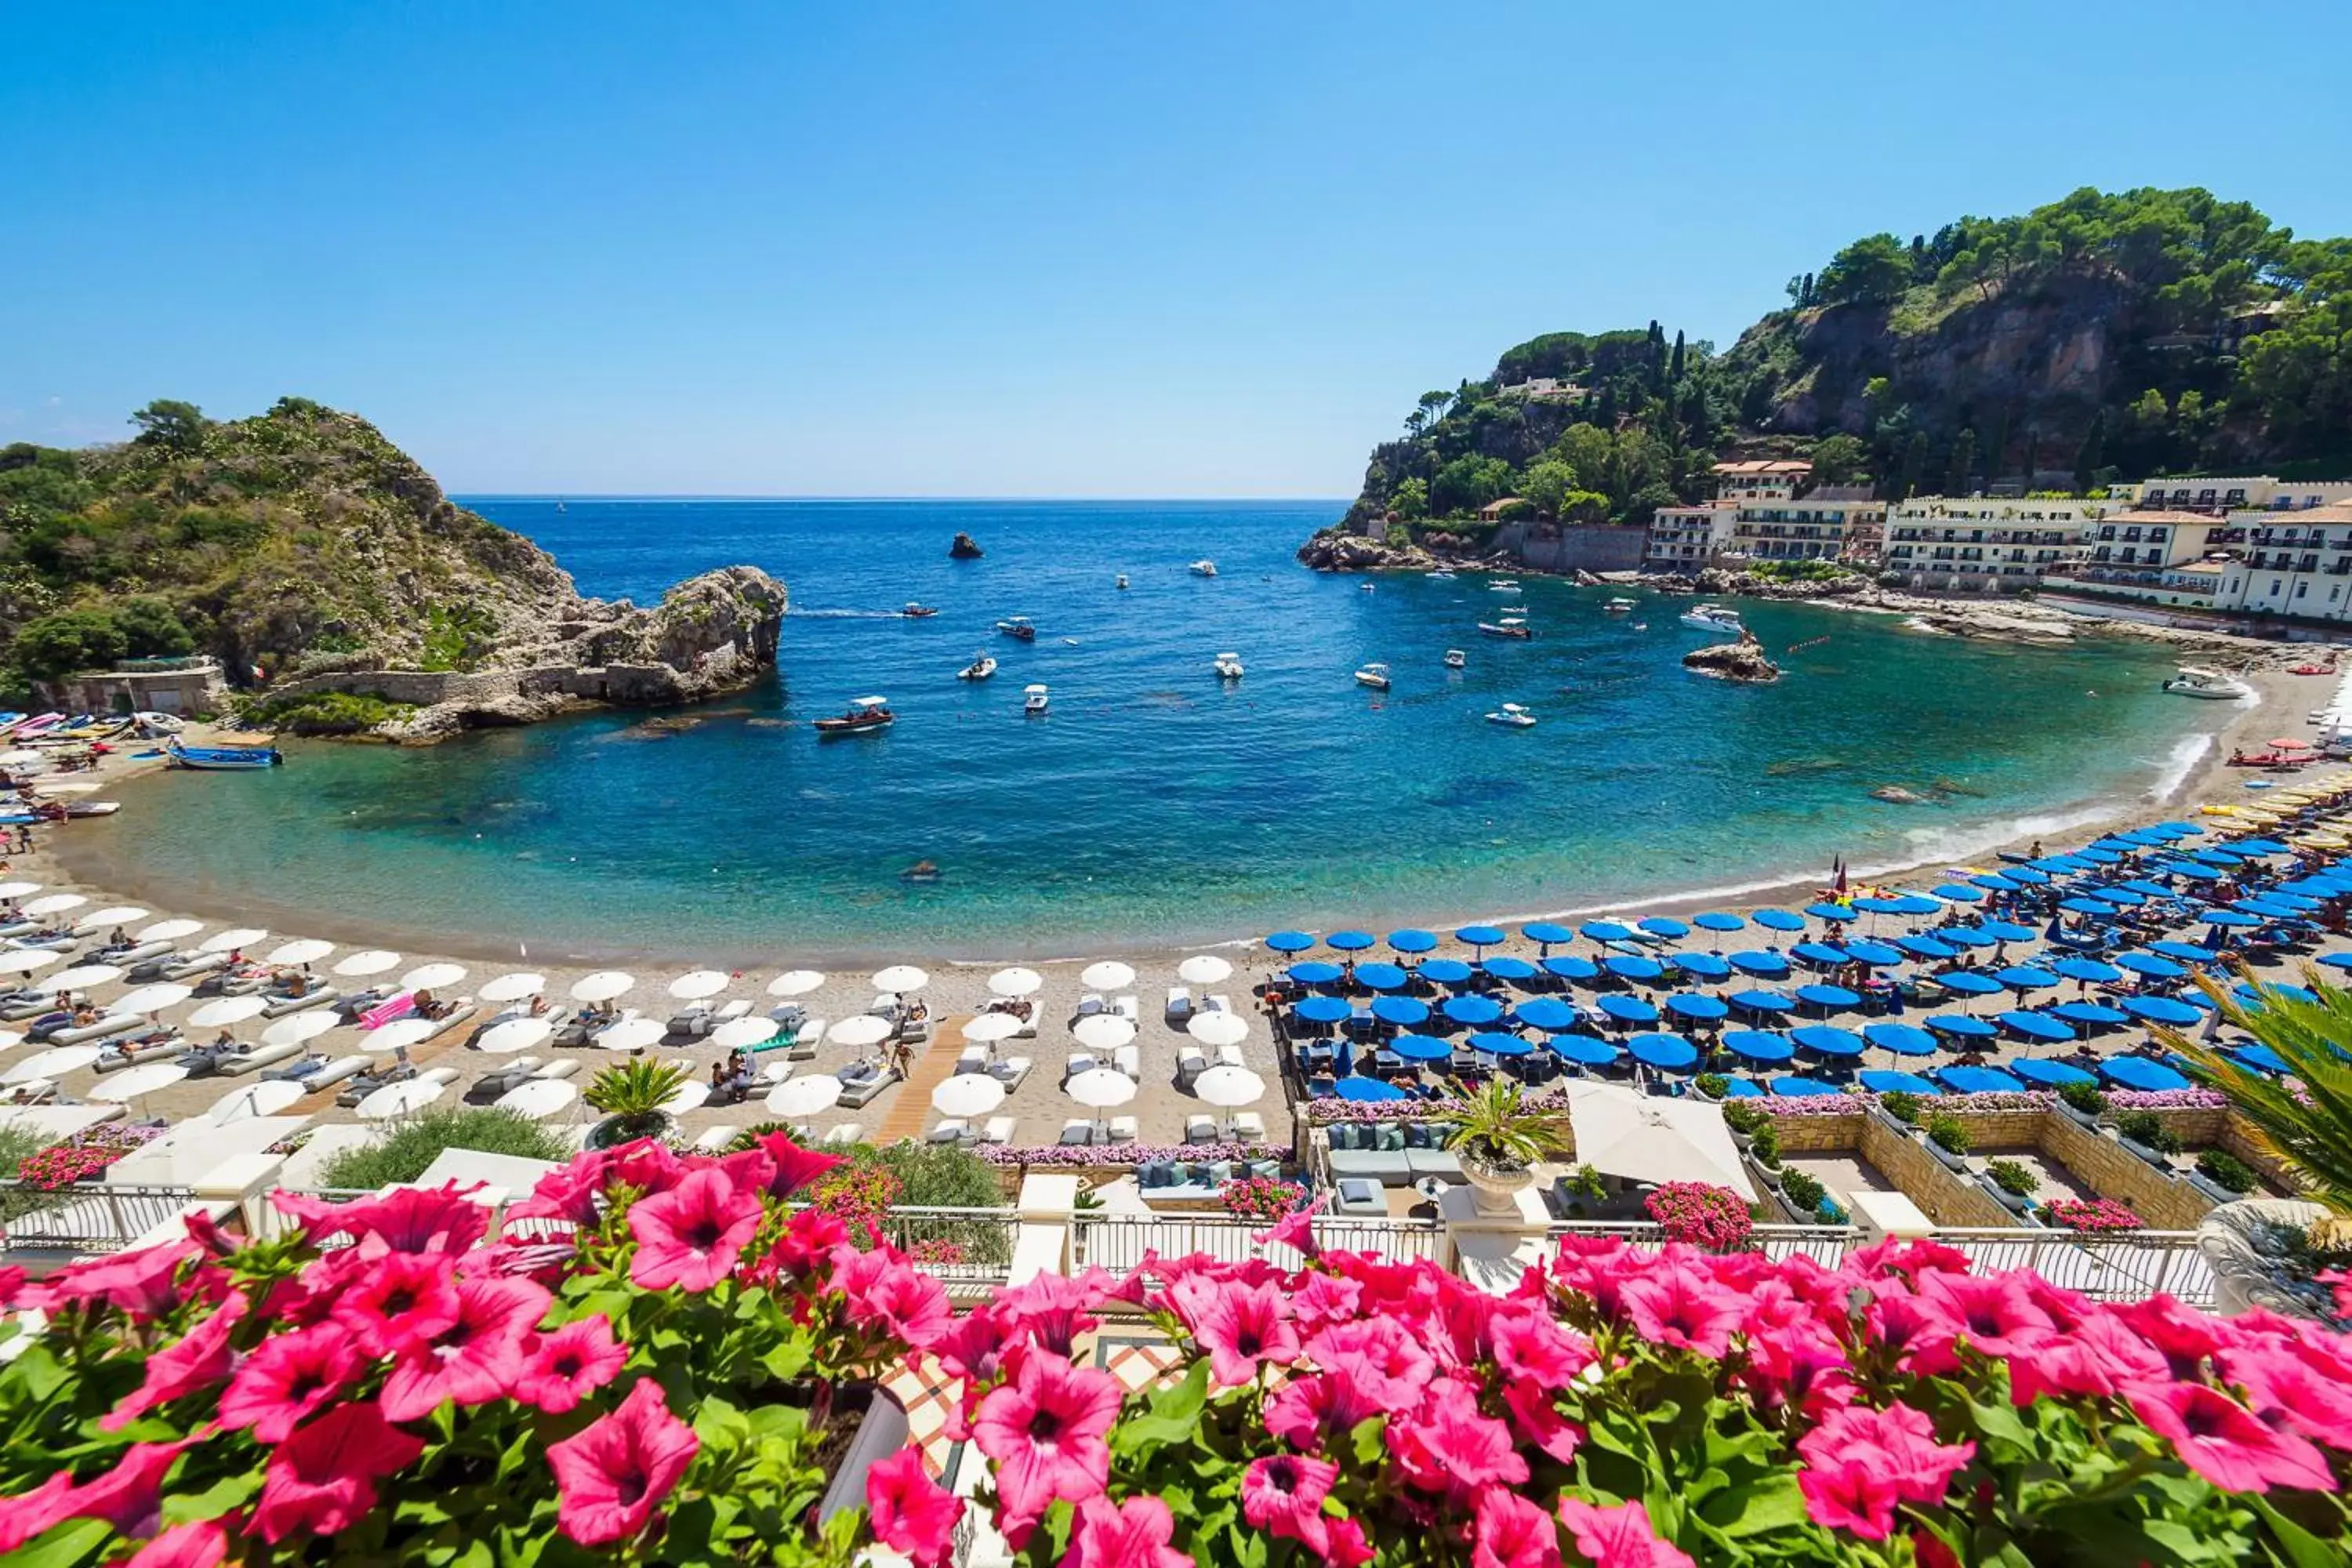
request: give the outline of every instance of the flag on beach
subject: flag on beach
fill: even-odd
[[[1835,858],[1833,864],[1833,876],[1832,888],[1835,892],[1842,895],[1847,891],[1848,884],[1848,875],[1842,855]]]

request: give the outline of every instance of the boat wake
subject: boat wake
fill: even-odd
[[[785,612],[789,617],[803,619],[886,619],[896,620],[908,618],[901,610],[875,610],[843,608],[808,608],[792,607]]]

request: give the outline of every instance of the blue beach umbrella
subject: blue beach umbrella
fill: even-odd
[[[1744,928],[1746,922],[1740,916],[1723,911],[1706,911],[1694,916],[1692,923],[1700,929],[1719,932],[1735,931]]]
[[[1464,995],[1447,998],[1439,1009],[1449,1020],[1475,1027],[1494,1023],[1500,1019],[1503,1010],[1500,1005],[1491,999],[1477,995]]]
[[[2199,881],[2221,879],[2223,873],[2215,868],[2190,861],[2167,861],[2159,864],[2156,868],[2163,873]]]
[[[1321,961],[1308,961],[1291,965],[1286,972],[1286,977],[1294,983],[1303,985],[1318,985],[1338,983],[1343,976],[1343,971],[1339,965]]]
[[[2162,1092],[2192,1087],[2189,1079],[2168,1066],[2136,1056],[2118,1056],[2103,1059],[2099,1071],[2109,1082],[2127,1089],[2153,1092]]]
[[[1790,956],[1807,964],[1827,967],[1841,965],[1850,961],[1850,955],[1844,948],[1833,944],[1813,942],[1796,943],[1790,951]]]
[[[1930,933],[1936,940],[1952,946],[1965,948],[1982,948],[1996,945],[1996,939],[1973,927],[1950,927]]]
[[[1872,1046],[1905,1056],[1924,1056],[1935,1054],[1940,1047],[1932,1035],[1913,1026],[1890,1022],[1879,1022],[1866,1025],[1862,1032]]]
[[[1718,1019],[1727,1016],[1728,1009],[1725,1003],[1705,995],[1679,992],[1667,997],[1664,1004],[1666,1009],[1680,1017],[1702,1021]]]
[[[1901,1092],[1919,1096],[1934,1096],[1940,1092],[1938,1087],[1929,1079],[1913,1073],[1884,1069],[1865,1069],[1856,1076],[1862,1087],[1880,1094]]]
[[[1974,971],[1959,970],[1931,976],[1935,984],[1957,994],[1975,996],[1996,994],[2002,988],[1997,979]]]
[[[1542,960],[1539,966],[1544,972],[1563,980],[1575,982],[1589,981],[1597,977],[1600,972],[1598,966],[1589,960],[1575,956],[1563,954],[1549,956]],[[1429,966],[1425,963],[1423,967],[1425,972]]]
[[[2167,959],[2138,952],[2127,952],[2115,955],[2111,962],[2118,968],[2147,977],[2166,979],[2181,977],[2187,973],[2180,965]]]
[[[2014,965],[1997,972],[1993,977],[2004,986],[2020,991],[2051,987],[2059,984],[2059,977],[2049,971],[2027,965]]]
[[[1311,949],[1316,943],[1316,939],[1304,931],[1286,931],[1271,933],[1264,939],[1265,947],[1278,953],[1292,953]]]
[[[2073,1001],[2052,1006],[2045,1010],[2053,1016],[2074,1025],[2097,1026],[2110,1026],[2126,1023],[2129,1016],[2116,1008],[2104,1005],[2080,1001]]]
[[[2192,917],[2200,924],[2225,929],[2253,929],[2263,923],[2260,917],[2228,909],[2208,909]]]
[[[2024,1058],[2011,1062],[2007,1068],[2016,1077],[2031,1084],[2055,1089],[2073,1083],[2093,1083],[2096,1081],[2094,1074],[2072,1064],[2032,1058]]]
[[[1811,917],[1834,923],[1850,921],[1857,918],[1857,909],[1851,907],[1830,903],[1817,903],[1806,907],[1805,913]]]
[[[1951,902],[1965,904],[1973,904],[1984,901],[1988,894],[1978,888],[1962,884],[1947,884],[1937,886],[1932,890],[1937,897]]]
[[[1314,1024],[1324,1025],[1340,1023],[1351,1016],[1352,1008],[1349,1003],[1341,998],[1323,995],[1311,995],[1298,1002],[1292,1010],[1296,1017]]]
[[[1744,1012],[1760,1014],[1779,1014],[1794,1011],[1795,1002],[1790,997],[1770,990],[1755,989],[1737,993],[1728,999],[1731,1006]]]
[[[1480,967],[1488,974],[1497,979],[1517,983],[1534,978],[1539,973],[1535,963],[1523,958],[1512,955],[1497,955],[1482,960]]]
[[[1864,896],[1853,900],[1852,908],[1861,912],[1874,914],[1904,912],[1905,903],[1901,898],[1892,897]]]
[[[1381,962],[1369,962],[1356,965],[1355,975],[1356,981],[1370,989],[1377,991],[1392,991],[1402,989],[1411,982],[1411,975],[1400,966]]]
[[[1747,1061],[1768,1064],[1790,1061],[1793,1058],[1794,1047],[1788,1039],[1777,1033],[1753,1030],[1738,1030],[1725,1032],[1721,1037],[1722,1044],[1735,1055]]]
[[[1357,952],[1370,948],[1375,940],[1371,933],[1361,931],[1349,930],[1331,933],[1324,939],[1325,945],[1340,952]]]
[[[2088,898],[2074,898],[2062,900],[2057,908],[2065,912],[2103,919],[2114,919],[2117,912],[2113,906]]]
[[[1962,1038],[1990,1038],[1997,1033],[1994,1026],[1981,1019],[1963,1015],[1937,1015],[1926,1019],[1926,1027],[1933,1033]]]
[[[2352,971],[2352,952],[2338,952],[2324,956],[2317,961],[2320,964],[2342,971]]]
[[[1381,1102],[1401,1100],[1406,1098],[1404,1091],[1395,1086],[1375,1079],[1352,1076],[1337,1080],[1335,1091],[1339,1098],[1360,1102]]]
[[[1901,950],[1886,943],[1864,941],[1846,943],[1847,952],[1853,959],[1872,967],[1889,967],[1906,963],[1906,956]]]
[[[1973,874],[1966,879],[1966,884],[1972,888],[1992,891],[2013,891],[2024,884],[2005,872]]]
[[[1932,1075],[1950,1091],[1966,1094],[1984,1092],[2017,1092],[2024,1090],[2024,1083],[2009,1073],[1990,1068],[1954,1066],[1935,1069]]]
[[[1602,1066],[1617,1061],[1622,1054],[1618,1047],[1591,1036],[1570,1034],[1556,1034],[1549,1037],[1544,1044],[1552,1053],[1565,1060],[1582,1066]]]
[[[1977,929],[1994,939],[1998,943],[2031,941],[2036,933],[2031,929],[2012,922],[1988,921],[1979,923]]]
[[[1388,1043],[1388,1047],[1405,1060],[1426,1061],[1438,1061],[1449,1059],[1453,1053],[1453,1045],[1445,1039],[1426,1035],[1408,1033],[1399,1035]]]
[[[1608,1016],[1622,1023],[1644,1024],[1656,1022],[1660,1015],[1654,1005],[1636,997],[1612,993],[1597,997],[1595,1005]]]
[[[1668,917],[1648,917],[1637,922],[1642,931],[1670,939],[1679,939],[1687,935],[1691,929],[1690,925],[1681,921]]]
[[[1904,892],[1885,901],[1892,906],[1892,912],[1913,916],[1939,914],[1943,912],[1941,905],[1936,900],[1916,893]]]
[[[1449,985],[1462,984],[1471,979],[1473,972],[1469,964],[1457,959],[1428,959],[1416,967],[1420,978],[1435,984]]]
[[[2049,873],[2031,866],[2021,865],[2011,868],[1999,874],[2012,884],[2027,886],[2036,886],[2048,883],[2052,879]]]
[[[1768,908],[1751,911],[1749,918],[1757,925],[1765,929],[1786,932],[1802,931],[1805,927],[1802,918],[1788,910]]]
[[[1556,998],[1543,997],[1519,1003],[1513,1010],[1513,1016],[1520,1024],[1548,1031],[1563,1031],[1572,1028],[1578,1021],[1578,1012],[1571,1005]]]
[[[1409,928],[1390,932],[1386,942],[1391,950],[1401,953],[1414,954],[1431,952],[1436,947],[1438,940],[1433,932],[1415,928]]]
[[[2036,1042],[2053,1043],[2072,1040],[2077,1037],[2075,1031],[2066,1025],[2039,1012],[2028,1010],[2018,1010],[1999,1014],[1997,1021],[2021,1037]]]
[[[2193,964],[2206,964],[2218,961],[2221,954],[2213,948],[2175,941],[2162,941],[2148,944],[2148,951],[2184,963]]]
[[[1496,926],[1473,924],[1457,929],[1454,934],[1457,940],[1467,945],[1481,949],[1485,946],[1499,944],[1507,939],[1506,933]]]
[[[1684,973],[1701,979],[1719,979],[1727,977],[1732,972],[1730,964],[1725,959],[1714,954],[1682,952],[1670,955],[1669,962]]]
[[[2149,900],[2148,896],[2126,886],[2119,886],[2112,888],[2086,889],[2078,889],[2083,895],[2101,902],[2126,908],[2136,907]]]
[[[1789,973],[1789,963],[1780,954],[1768,952],[1750,950],[1732,952],[1727,956],[1729,964],[1742,973],[1765,977],[1778,977]]]
[[[2234,847],[2241,852],[2264,856],[2292,853],[2291,847],[2275,839],[2267,837],[2239,840]]]
[[[1819,1055],[1844,1058],[1858,1058],[1865,1050],[1866,1043],[1863,1037],[1845,1030],[1817,1025],[1793,1029],[1789,1037],[1799,1047]]]
[[[2275,1076],[2284,1076],[2291,1070],[2289,1064],[2271,1047],[2256,1042],[2224,1053],[2229,1058],[2252,1070]]]
[[[1958,949],[1928,935],[1910,935],[1895,939],[1890,944],[1915,958],[1932,960],[1948,959],[1958,955]]]
[[[2147,1021],[2177,1026],[2196,1023],[2203,1016],[2199,1010],[2176,999],[2161,996],[2134,996],[2122,999],[2120,1005],[2127,1012]]]
[[[1844,1092],[1835,1086],[1811,1078],[1785,1076],[1770,1079],[1769,1089],[1774,1095],[1788,1098],[1811,1098],[1834,1096]]]
[[[2150,900],[2164,900],[2176,896],[2171,889],[2152,881],[2137,879],[2119,884],[2121,887],[2140,893]]]
[[[1793,994],[1800,1003],[1833,1010],[1850,1008],[1858,1005],[1861,999],[1858,994],[1843,987],[1825,984],[1809,984],[1798,988]]]
[[[1534,921],[1522,924],[1521,931],[1523,936],[1547,949],[1550,946],[1574,941],[1574,931],[1570,928],[1552,921]]]
[[[2101,849],[2094,847],[2076,851],[2072,858],[2095,865],[2112,865],[2120,861],[2124,857],[2117,851]]]
[[[1579,927],[1579,934],[1588,940],[1599,942],[1607,942],[1631,940],[1634,934],[1632,929],[1619,922],[1597,921],[1586,922]]]
[[[1414,998],[1382,994],[1370,1003],[1371,1015],[1381,1022],[1406,1027],[1415,1026],[1426,1022],[1430,1015],[1428,1005]]]
[[[2112,964],[2087,958],[2070,956],[2053,962],[2049,967],[2053,973],[2064,978],[2091,983],[2112,983],[2122,979],[2123,972]]]
[[[1501,1058],[1517,1058],[1531,1054],[1534,1048],[1533,1043],[1514,1033],[1496,1031],[1472,1034],[1466,1041],[1473,1048]]]
[[[1679,1071],[1694,1067],[1698,1059],[1698,1052],[1687,1040],[1674,1033],[1657,1032],[1631,1036],[1626,1042],[1626,1050],[1638,1061],[1665,1070]]]
[[[1628,954],[1612,954],[1602,960],[1602,966],[1612,973],[1624,980],[1643,983],[1654,982],[1664,975],[1664,965],[1657,960],[1643,956]]]

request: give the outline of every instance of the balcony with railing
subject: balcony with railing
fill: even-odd
[[[1076,1215],[1071,1236],[1071,1265],[1078,1272],[1097,1266],[1121,1279],[1141,1267],[1148,1253],[1170,1259],[1201,1254],[1228,1264],[1264,1257],[1282,1268],[1296,1268],[1303,1262],[1296,1248],[1261,1246],[1255,1238],[1267,1228],[1266,1223],[1223,1214],[1143,1214],[1090,1211]],[[1425,1260],[1444,1266],[1449,1244],[1444,1225],[1435,1219],[1321,1215],[1313,1222],[1317,1242],[1325,1248],[1369,1252],[1392,1262]]]
[[[197,1202],[195,1193],[188,1187],[103,1183],[75,1184],[52,1190],[22,1182],[0,1183],[0,1252],[90,1255],[121,1251],[189,1210]]]

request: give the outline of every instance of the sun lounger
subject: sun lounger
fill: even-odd
[[[1139,1120],[1132,1116],[1119,1116],[1110,1119],[1108,1125],[1108,1142],[1112,1144],[1135,1142],[1139,1135]]]
[[[176,951],[171,942],[158,941],[135,944],[110,954],[101,952],[90,955],[91,962],[102,962],[130,972],[150,963],[171,961]],[[218,955],[225,964],[226,955]]]
[[[95,1070],[101,1074],[177,1055],[186,1046],[174,1029],[154,1040],[139,1043],[134,1036],[110,1041],[101,1048],[101,1055],[95,1066]]]
[[[1097,994],[1087,993],[1082,995],[1079,1001],[1076,1016],[1081,1018],[1101,1013],[1104,1009],[1104,999]]]
[[[1205,1005],[1208,1010],[1229,1013],[1233,1011],[1230,1000],[1226,995],[1220,994],[1211,995],[1206,998]]]
[[[749,999],[738,998],[730,1001],[716,1010],[715,1016],[721,1023],[748,1016],[753,1004]]]
[[[1008,1145],[1012,1142],[1017,1125],[1016,1118],[1009,1116],[997,1116],[988,1120],[982,1130],[981,1142],[992,1144]]]
[[[716,1020],[707,1005],[694,1003],[671,1016],[667,1023],[667,1037],[683,1039],[700,1039],[708,1036],[715,1026]]]
[[[1232,1128],[1234,1138],[1244,1142],[1260,1143],[1265,1141],[1266,1130],[1262,1115],[1253,1111],[1236,1112],[1232,1120]]]
[[[787,1054],[790,1060],[814,1060],[827,1028],[827,1020],[820,1017],[809,1019],[799,1031]]]
[[[886,1089],[899,1081],[899,1075],[895,1069],[861,1078],[855,1083],[845,1082],[838,1104],[850,1109],[860,1109],[868,1104]]]
[[[758,1088],[771,1088],[788,1080],[793,1071],[790,1060],[781,1060],[769,1063],[754,1075],[754,1085]]]
[[[1213,1118],[1203,1114],[1188,1115],[1184,1141],[1188,1143],[1213,1143],[1219,1141],[1217,1125]]]
[[[1217,1065],[1242,1068],[1247,1065],[1241,1047],[1235,1043],[1218,1046],[1216,1052]]]
[[[1001,1060],[992,1065],[990,1071],[1004,1084],[1008,1094],[1017,1090],[1031,1070],[1033,1064],[1032,1058],[1016,1057]]]
[[[128,973],[130,979],[142,981],[152,978],[184,983],[215,973],[227,967],[227,955],[224,953],[181,955],[173,952]]]
[[[1118,1047],[1113,1054],[1115,1069],[1132,1079],[1140,1079],[1140,1048],[1132,1044]]]
[[[47,1036],[47,1044],[70,1045],[98,1043],[120,1035],[146,1029],[149,1026],[142,1016],[127,1014],[108,1014],[89,1025],[56,1029]]]
[[[1089,1146],[1094,1141],[1095,1124],[1090,1119],[1072,1119],[1066,1121],[1057,1141],[1059,1144],[1068,1146]]]
[[[1117,1016],[1126,1018],[1131,1023],[1139,1024],[1139,1000],[1137,995],[1130,994],[1118,996],[1112,1005]]]
[[[1180,1027],[1190,1020],[1192,1011],[1192,1000],[1189,988],[1180,985],[1171,987],[1168,990],[1163,1016],[1169,1024]]]
[[[308,1092],[318,1092],[367,1070],[373,1066],[373,1058],[364,1055],[349,1055],[333,1059],[300,1080]]]
[[[1097,1065],[1097,1058],[1089,1052],[1072,1052],[1068,1058],[1061,1082],[1066,1086],[1071,1079],[1082,1073],[1095,1069]]]
[[[989,1053],[985,1046],[972,1045],[965,1048],[959,1056],[953,1070],[955,1074],[979,1073],[987,1071]]]
[[[575,1075],[581,1070],[581,1063],[576,1060],[553,1060],[538,1068],[532,1076],[535,1079],[544,1081],[563,1080]]]
[[[321,985],[313,988],[300,997],[277,997],[264,1008],[264,1016],[275,1018],[330,1005],[338,1000],[340,994],[334,986]]]
[[[457,1069],[448,1068],[437,1068],[420,1074],[420,1081],[441,1084],[447,1084],[455,1081],[458,1076]]]
[[[862,1136],[862,1128],[857,1122],[837,1124],[827,1130],[823,1140],[823,1144],[827,1147],[842,1147],[856,1143]]]
[[[259,1068],[303,1054],[301,1045],[292,1042],[275,1044],[261,1043],[255,1045],[250,1050],[224,1056],[218,1065],[218,1072],[226,1076],[241,1076],[257,1072]]]
[[[1188,1045],[1179,1049],[1176,1067],[1175,1080],[1180,1087],[1188,1085],[1206,1068],[1205,1057],[1198,1047]]]
[[[972,1130],[968,1122],[961,1120],[950,1119],[942,1121],[930,1129],[927,1136],[927,1142],[933,1144],[951,1144],[960,1145],[973,1141]]]
[[[901,1010],[898,997],[888,994],[877,994],[867,1011],[869,1015],[896,1019]]]
[[[706,1129],[695,1139],[692,1148],[695,1152],[707,1154],[717,1154],[724,1152],[740,1131],[736,1125],[719,1124]]]

